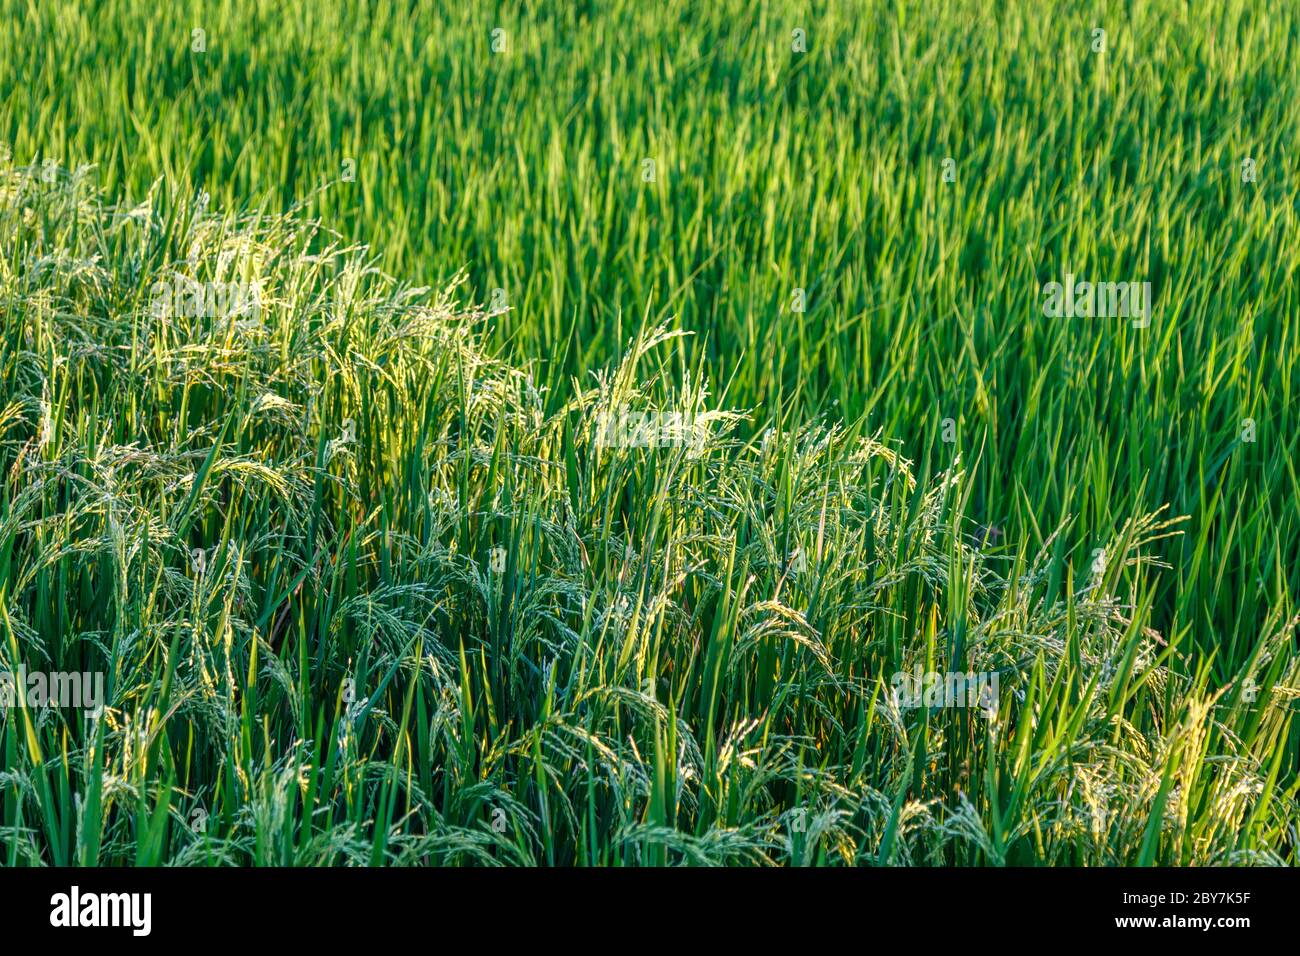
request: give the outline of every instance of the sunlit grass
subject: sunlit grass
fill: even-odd
[[[0,3],[0,668],[106,672],[106,714],[0,711],[0,832],[3,862],[1120,863],[1297,862],[1300,522],[1297,265],[1298,11],[1292,4],[1004,5],[995,19],[973,2],[515,4],[487,14],[473,5]],[[1064,275],[1153,284],[1154,321],[1045,317],[1040,288]],[[998,673],[999,714],[894,707],[891,677],[915,668]],[[704,447],[601,448],[602,430],[628,408],[702,421]],[[257,284],[258,317],[158,315],[156,284]]]

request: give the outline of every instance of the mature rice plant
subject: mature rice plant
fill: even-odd
[[[717,398],[713,363],[682,323],[647,319],[629,332],[618,357],[559,389],[488,343],[497,314],[461,303],[458,290],[417,288],[385,274],[372,253],[324,227],[304,209],[241,212],[159,183],[135,201],[108,202],[86,171],[4,165],[0,178],[0,670],[106,674],[103,707],[32,706],[22,693],[0,716],[0,859],[11,864],[1201,864],[1297,862],[1297,640],[1281,531],[1253,545],[1274,557],[1268,613],[1213,654],[1188,623],[1169,629],[1170,602],[1212,608],[1166,582],[1196,573],[1225,587],[1224,540],[1170,507],[1132,511],[1101,541],[1074,520],[997,540],[975,500],[988,458],[942,460],[872,426],[872,416],[736,408]],[[899,674],[978,675],[979,699],[912,693]],[[1266,510],[1251,527],[1291,528],[1294,500],[1269,512],[1271,490],[1236,491]],[[1017,498],[1074,472],[1021,472]]]

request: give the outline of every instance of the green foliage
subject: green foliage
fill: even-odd
[[[0,708],[0,863],[1006,863],[1109,864],[1300,863],[1297,604],[1300,587],[1300,296],[1298,5],[1283,0],[1064,4],[954,0],[403,3],[244,0],[240,3],[0,2],[0,670],[103,672],[107,710]],[[1152,283],[1152,322],[1044,316],[1042,287],[1065,278]],[[998,674],[998,718],[967,708],[899,708],[891,680],[914,669]],[[630,410],[685,420],[702,442],[620,449],[602,442]],[[257,311],[191,306],[213,287],[259,290]]]
[[[1091,565],[1063,544],[1075,526],[992,550],[970,514],[973,483],[960,466],[919,465],[861,424],[783,421],[758,432],[746,416],[717,407],[701,377],[671,372],[682,334],[661,326],[638,329],[624,357],[555,407],[528,375],[483,347],[484,313],[385,276],[359,251],[301,216],[219,213],[158,187],[138,206],[107,207],[83,175],[8,168],[0,172],[0,383],[0,667],[106,673],[104,712],[16,704],[0,716],[0,830],[5,864],[678,864],[771,863],[1125,864],[1294,863],[1296,850],[1295,622],[1274,611],[1246,653],[1210,661],[1187,634],[1155,627],[1156,582],[1184,523],[1156,512],[1127,519]],[[994,716],[966,707],[900,707],[891,675],[916,669],[998,674]],[[653,448],[610,445],[609,422],[627,409],[685,412],[696,440]],[[258,309],[225,316],[160,292],[207,283],[256,287]]]

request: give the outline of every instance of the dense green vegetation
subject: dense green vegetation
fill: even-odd
[[[5,863],[1296,863],[1300,849],[1297,604],[1300,588],[1300,293],[1298,9],[1285,3],[1005,4],[995,20],[977,2],[512,4],[490,12],[468,5],[0,3],[0,670],[104,672],[104,713],[15,705],[0,711],[0,859]],[[1152,284],[1152,321],[1043,315],[1042,286],[1066,277]],[[913,669],[997,674],[996,717],[968,707],[898,707],[890,682]],[[628,409],[694,421],[700,444],[611,448],[601,438]],[[213,286],[257,288],[258,310],[159,308],[159,291]]]

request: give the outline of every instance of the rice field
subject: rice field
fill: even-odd
[[[751,866],[1294,866],[1300,862],[1300,281],[1300,8],[1283,0],[1149,3],[940,0],[474,3],[227,0],[222,4],[0,0],[0,860],[6,866]]]

